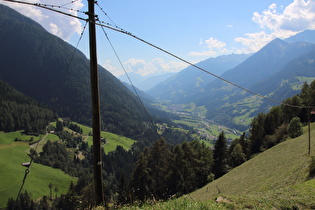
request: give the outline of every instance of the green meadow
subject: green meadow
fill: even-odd
[[[5,145],[2,140],[0,146],[0,208],[4,208],[7,204],[7,200],[11,197],[15,199],[18,193],[22,183],[25,173],[26,168],[21,165],[24,162],[28,162],[31,160],[27,154],[29,150],[29,146],[28,143],[20,142],[9,142],[7,139]],[[64,194],[67,192],[69,185],[71,181],[75,182],[76,178],[71,177],[60,170],[34,163],[32,163],[30,170],[25,181],[24,187],[22,192],[26,191],[31,194],[33,200],[41,197],[45,195],[49,196],[50,191],[48,186],[51,182],[54,190],[56,186],[58,190],[57,195]],[[0,136],[3,138],[3,132]],[[54,197],[56,194],[53,190]]]
[[[106,139],[106,144],[103,145],[104,150],[107,155],[110,151],[114,151],[118,145],[123,147],[126,150],[130,149],[132,144],[136,142],[136,141],[126,137],[117,135],[112,133],[102,131],[100,136]],[[90,147],[93,143],[93,139],[91,135],[92,131],[92,128],[75,122],[71,122],[79,126],[82,130],[82,132],[83,140],[88,142],[88,144]],[[69,132],[73,132],[70,130],[69,128]]]
[[[103,145],[104,150],[106,154],[107,154],[112,151],[116,150],[117,145],[118,146],[121,146],[126,150],[130,149],[133,143],[137,142],[136,141],[126,137],[117,135],[112,133],[102,131],[100,136],[106,139],[106,144]],[[93,145],[93,141],[92,136],[89,136],[89,138],[87,140],[89,146]]]

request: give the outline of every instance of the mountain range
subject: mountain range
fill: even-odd
[[[54,110],[60,117],[69,117],[77,122],[89,125],[91,121],[90,83],[89,60],[72,46],[59,38],[49,33],[37,23],[21,15],[8,7],[0,5],[0,56],[0,79],[7,83],[19,91]],[[257,52],[249,55],[241,54],[234,54],[210,58],[197,64],[200,67],[254,92],[265,95],[279,101],[296,94],[299,89],[304,82],[309,82],[315,78],[314,66],[315,54],[315,45],[311,43],[314,36],[314,31],[306,31],[285,40],[275,39]],[[190,66],[175,75],[163,75],[169,78],[145,92],[157,99],[174,104],[192,103],[207,108],[206,118],[241,130],[247,128],[250,123],[249,119],[259,112],[268,110],[270,106],[277,105],[222,81]],[[130,90],[104,68],[99,66],[102,129],[130,137],[134,137],[144,133],[148,120],[145,112],[141,110],[142,104]],[[139,91],[144,96],[148,99],[146,103],[151,103],[153,99]]]
[[[214,80],[214,77],[206,74],[206,73],[199,70],[192,66],[187,67],[175,75],[168,79],[155,86],[146,92],[160,100],[170,100],[174,102],[182,100],[183,98],[191,96],[195,92],[199,91],[206,85],[210,82]],[[197,66],[208,70],[215,74],[220,75],[227,70],[236,66],[241,63],[251,55],[244,54],[233,54],[229,55],[220,56],[215,58],[210,58],[196,64]]]
[[[44,28],[34,21],[3,5],[0,5],[0,61],[1,65],[0,72],[0,79],[7,83],[19,91],[45,105],[56,112],[61,117],[69,117],[73,120],[87,125],[91,125],[91,103],[89,61],[83,54],[61,39],[47,32]],[[142,134],[146,127],[147,118],[145,113],[141,108],[142,106],[134,94],[130,91],[115,77],[101,66],[98,66],[99,72],[102,130],[104,130],[131,137],[135,137]]]
[[[262,98],[245,91],[245,89],[270,97],[274,101],[280,101],[297,93],[299,89],[304,82],[311,82],[315,77],[315,44],[305,41],[312,41],[315,34],[315,31],[305,31],[291,38],[286,39],[286,41],[278,39],[273,40],[257,52],[244,58],[244,60],[230,69],[221,74],[222,78],[242,87],[243,89],[237,87],[218,79],[213,79],[209,82],[204,78],[211,77],[202,72],[190,71],[191,77],[184,77],[190,67],[183,70],[171,78],[157,85],[147,92],[160,100],[167,101],[172,104],[181,104],[194,103],[198,106],[203,106],[207,108],[207,113],[206,117],[219,123],[242,130],[246,129],[250,122],[251,117],[255,116],[259,112],[267,111],[270,107],[278,104]],[[199,87],[196,78],[203,83]],[[205,67],[204,70],[211,70]],[[213,68],[212,73],[216,73]]]
[[[152,88],[156,85],[165,80],[176,74],[177,73],[155,73],[144,76],[142,76],[133,72],[130,72],[130,73],[122,75],[117,78],[121,80],[121,81],[127,83],[125,84],[130,84],[129,78],[131,80],[132,84],[138,88],[143,91],[146,91]]]

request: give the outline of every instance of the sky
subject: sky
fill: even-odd
[[[269,42],[276,38],[284,39],[308,29],[315,30],[315,0],[221,0],[185,0],[181,1],[169,0],[102,0],[97,3],[95,10],[99,20],[106,24],[121,28],[192,63],[196,63],[211,57],[235,53],[251,53],[256,52]],[[98,63],[117,76],[124,75],[124,71],[131,72],[144,76],[173,72],[177,72],[185,68],[186,64],[127,35],[104,28],[97,27]],[[15,3],[10,3],[0,0],[0,3],[5,4],[40,23],[46,30],[76,47],[89,57],[88,36],[88,27],[84,28],[85,22],[80,20],[37,7]],[[62,6],[61,10],[76,16],[87,18],[84,13],[87,9],[87,0],[23,0],[27,2],[45,4],[52,9],[51,5]],[[105,32],[115,50],[113,51],[106,37]]]

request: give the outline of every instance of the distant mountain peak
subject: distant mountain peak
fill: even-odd
[[[306,42],[315,44],[315,30],[306,30],[293,36],[286,39],[284,40],[290,43],[301,42]]]

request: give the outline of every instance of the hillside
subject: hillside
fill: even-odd
[[[284,40],[291,43],[298,42],[302,42],[300,41],[305,42],[314,43],[315,45],[315,31],[313,30],[306,30],[302,32],[297,34],[297,35],[290,37]]]
[[[310,178],[314,178],[314,165],[315,141],[312,140],[311,145],[311,156],[307,156],[308,146],[308,135],[306,131],[305,134],[295,139],[290,139],[271,148],[253,158],[236,168],[235,168],[222,177],[212,182],[200,189],[190,194],[193,199],[202,201],[211,200],[219,196],[225,196],[232,199],[239,199],[244,196],[248,199],[258,199],[264,200],[268,197],[274,197],[276,192],[280,193],[283,189],[283,200],[292,198],[284,196],[291,196],[290,192],[304,186],[305,190],[304,194],[295,195],[296,199],[292,205],[298,205],[298,199],[303,204],[302,196],[309,196],[306,186]],[[314,206],[315,204],[314,193],[310,193],[311,197],[305,197],[304,202]],[[314,124],[312,124],[311,136],[315,136]],[[312,164],[312,171],[309,170]]]
[[[170,100],[174,103],[178,102],[183,100],[183,98],[191,96],[195,92],[199,91],[206,85],[215,79],[211,76],[189,65],[187,68],[176,74],[170,78],[158,84],[146,92],[158,99],[163,100]],[[233,54],[229,55],[219,56],[218,57],[205,60],[198,63],[196,65],[209,71],[215,74],[220,75],[224,72],[236,66],[245,60],[251,55],[241,54]]]
[[[15,199],[19,190],[21,186],[26,168],[21,165],[24,162],[29,162],[30,158],[27,154],[30,148],[27,142],[16,142],[7,138],[0,138],[0,209],[6,207],[8,199],[11,197]],[[53,193],[55,197],[56,193],[59,196],[66,193],[72,180],[75,183],[77,179],[66,174],[59,169],[55,169],[35,163],[33,163],[31,167],[30,172],[28,175],[22,193],[25,190],[32,194],[32,199],[38,199],[44,195],[49,196],[49,183],[53,183],[54,189],[57,187],[58,191]],[[26,134],[22,136],[27,138]],[[47,138],[51,139],[50,137]]]
[[[238,66],[224,73],[222,77],[237,84],[263,95],[266,95],[275,100],[280,101],[297,93],[301,86],[305,82],[309,82],[315,77],[315,73],[312,60],[315,59],[315,45],[308,43],[295,43],[291,44],[281,40],[277,39],[267,45]],[[265,111],[276,103],[271,103],[224,82],[217,80],[207,85],[202,91],[189,98],[199,106],[205,106],[208,111],[207,118],[222,124],[242,130],[247,129],[251,118],[259,112]]]
[[[60,117],[69,117],[73,120],[90,126],[91,118],[91,113],[89,60],[80,52],[75,50],[75,48],[59,38],[49,33],[37,23],[28,18],[23,16],[6,6],[0,5],[0,40],[1,44],[0,53],[0,61],[1,65],[0,74],[0,78],[18,90],[55,110]],[[117,79],[111,74],[99,65],[99,73],[100,89],[102,129],[119,134],[131,137],[134,137],[142,134],[145,127],[143,123],[147,120],[139,102],[135,95],[131,92]]]
[[[45,130],[46,126],[50,122],[55,120],[56,116],[54,112],[43,106],[33,99],[26,96],[22,93],[18,91],[0,79],[0,131],[6,131],[6,132],[18,130],[24,130],[25,133],[35,133],[37,134],[42,132]]]
[[[311,43],[303,42],[303,40],[308,40],[313,32],[309,31],[296,35],[293,40],[299,40],[299,42],[290,43],[279,39],[273,40],[260,50],[243,61],[234,67],[224,72],[221,77],[236,84],[262,95],[267,96],[277,101],[281,101],[297,93],[304,82],[310,83],[315,77],[314,65],[315,53],[315,45]],[[171,78],[149,90],[148,92],[169,107],[176,106],[184,106],[188,104],[193,104],[197,107],[201,107],[206,110],[205,118],[221,125],[241,131],[248,129],[251,119],[260,112],[266,112],[271,107],[278,104],[267,100],[266,100],[217,79],[210,81],[206,80],[212,76],[207,75],[203,72],[196,70],[192,71],[191,66]],[[211,72],[214,72],[205,65],[209,61],[200,62],[200,66]]]

